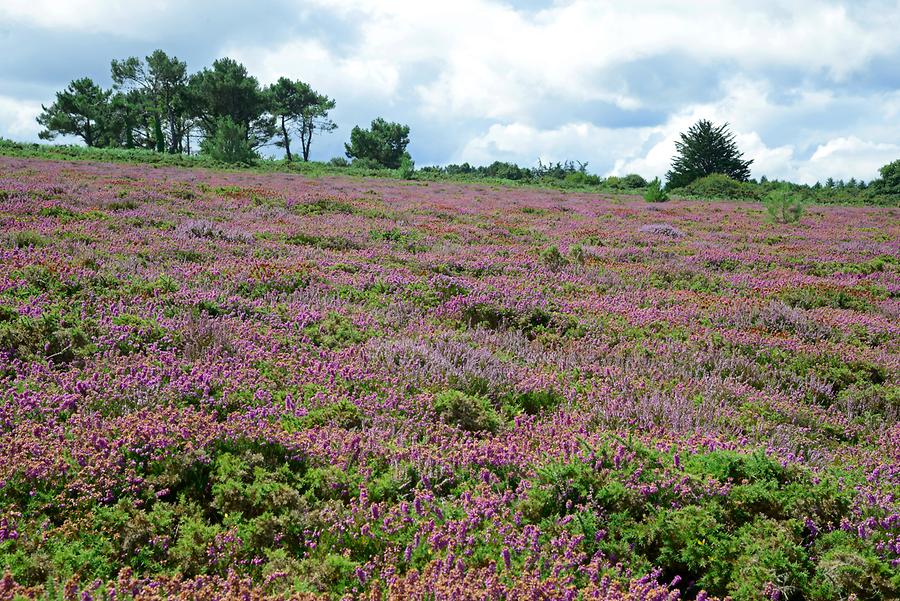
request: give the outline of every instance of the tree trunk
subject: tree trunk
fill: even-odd
[[[165,143],[161,125],[161,121],[158,111],[154,115],[154,126],[155,148],[157,152],[165,152]]]
[[[179,152],[180,140],[177,135],[177,129],[174,108],[169,105],[168,115],[170,134],[171,139],[170,141],[169,152],[172,154]]]
[[[313,130],[313,124],[309,123],[306,127],[304,127],[301,133],[301,138],[303,153],[303,158],[304,162],[308,162],[309,160],[311,142]]]
[[[292,162],[292,156],[290,148],[290,140],[288,132],[286,127],[285,118],[283,114],[281,117],[281,127],[283,135],[284,146],[286,153],[286,157],[288,162]]]

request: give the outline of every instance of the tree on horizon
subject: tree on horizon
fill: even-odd
[[[700,178],[714,174],[723,174],[737,181],[748,181],[750,177],[750,166],[753,160],[743,160],[743,153],[738,149],[734,139],[734,135],[728,128],[728,122],[717,127],[709,120],[701,119],[681,135],[681,140],[676,142],[676,155],[673,159],[671,169],[666,175],[668,188],[676,188],[683,187]]]

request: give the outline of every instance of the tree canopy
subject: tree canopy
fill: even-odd
[[[111,76],[117,90],[127,92],[125,97],[138,117],[133,127],[152,121],[153,132],[144,137],[154,149],[174,153],[180,152],[188,125],[187,107],[189,103],[187,95],[188,76],[186,63],[168,55],[163,50],[156,50],[143,61],[136,57],[111,61]]]
[[[409,143],[409,126],[387,121],[379,117],[372,121],[370,129],[363,129],[358,126],[354,127],[351,132],[350,143],[344,145],[347,157],[357,160],[369,161],[380,166],[395,169],[399,168],[404,157],[409,157],[406,148]]]
[[[228,118],[234,123],[244,128],[246,137],[252,148],[257,148],[269,143],[275,133],[275,118],[268,113],[268,100],[256,78],[250,75],[245,66],[229,57],[215,60],[211,68],[206,68],[191,76],[189,85],[194,114],[199,120],[199,126],[206,137],[212,136],[223,119]]]
[[[880,172],[881,178],[872,183],[876,186],[877,191],[884,194],[895,195],[900,195],[900,160],[896,160],[880,168]]]
[[[743,160],[743,155],[736,146],[733,133],[729,131],[727,123],[716,127],[711,121],[701,119],[681,135],[681,140],[676,142],[676,155],[673,159],[670,171],[666,175],[668,188],[683,187],[700,178],[714,174],[723,174],[737,181],[747,181],[750,177],[750,166],[753,160]]]
[[[277,120],[281,138],[275,144],[285,149],[287,161],[292,161],[291,145],[291,134],[294,130],[300,137],[303,160],[308,162],[313,133],[333,131],[337,126],[328,118],[328,114],[336,105],[334,100],[317,92],[307,83],[300,81],[294,81],[282,76],[278,81],[266,90],[270,110]]]
[[[56,93],[56,100],[50,107],[42,106],[42,112],[36,119],[45,129],[38,134],[41,139],[52,140],[59,134],[79,136],[88,147],[109,145],[110,139],[115,133],[111,130],[112,120],[110,104],[111,92],[104,90],[90,78],[85,77],[71,82],[65,90]]]

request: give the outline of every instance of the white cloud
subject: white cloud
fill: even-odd
[[[546,162],[559,162],[567,160],[587,160],[592,166],[608,164],[619,156],[633,154],[641,149],[651,132],[650,128],[632,128],[622,129],[602,128],[585,122],[567,124],[551,130],[541,130],[526,124],[493,125],[485,133],[470,140],[453,160],[458,162],[467,161],[477,164],[489,163],[496,159],[508,160],[524,165],[533,165],[539,160]]]
[[[30,140],[37,139],[37,135],[41,128],[36,122],[35,119],[41,111],[41,104],[37,102],[20,100],[6,96],[0,96],[0,136],[20,140]]]
[[[0,4],[0,21],[24,23],[50,29],[123,34],[129,34],[138,36],[150,34],[165,23],[165,17],[178,5],[169,0],[142,0],[138,2],[123,2],[116,0],[3,0]]]
[[[634,0],[628,3],[601,3],[584,0],[560,3],[529,16],[508,5],[484,0],[458,0],[454,2],[313,0],[314,4],[362,24],[355,52],[359,56],[389,60],[402,71],[413,69],[424,60],[441,65],[440,76],[417,86],[426,114],[528,121],[534,103],[547,94],[577,102],[606,101],[627,109],[642,106],[642,100],[630,93],[626,84],[605,78],[603,71],[641,59],[675,54],[703,66],[717,62],[732,63],[736,69],[795,68],[810,74],[823,72],[838,81],[865,67],[872,57],[892,55],[900,46],[900,11],[862,11],[853,15],[844,7],[828,2],[801,0],[787,4],[774,1],[753,3],[752,8],[744,2],[690,3],[655,0]]]
[[[264,84],[271,84],[281,76],[300,78],[332,97],[361,97],[387,99],[396,93],[399,77],[397,68],[390,60],[357,56],[342,58],[336,56],[320,42],[314,40],[290,41],[272,49],[231,47],[225,47],[222,53],[247,65],[249,70]]]
[[[829,176],[839,179],[859,178],[869,181],[877,177],[879,167],[900,158],[900,144],[880,143],[862,140],[856,137],[842,137],[833,139],[818,147],[807,163],[798,166],[801,177],[807,174],[814,175],[816,179],[824,181]]]

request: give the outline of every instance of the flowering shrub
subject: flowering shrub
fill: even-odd
[[[665,599],[896,599],[900,594],[900,450],[898,222],[889,209],[822,207],[799,228],[774,221],[760,227],[758,205],[688,201],[648,207],[642,199],[600,199],[596,194],[383,179],[333,178],[0,158],[0,598],[193,599],[431,598],[660,600]]]

